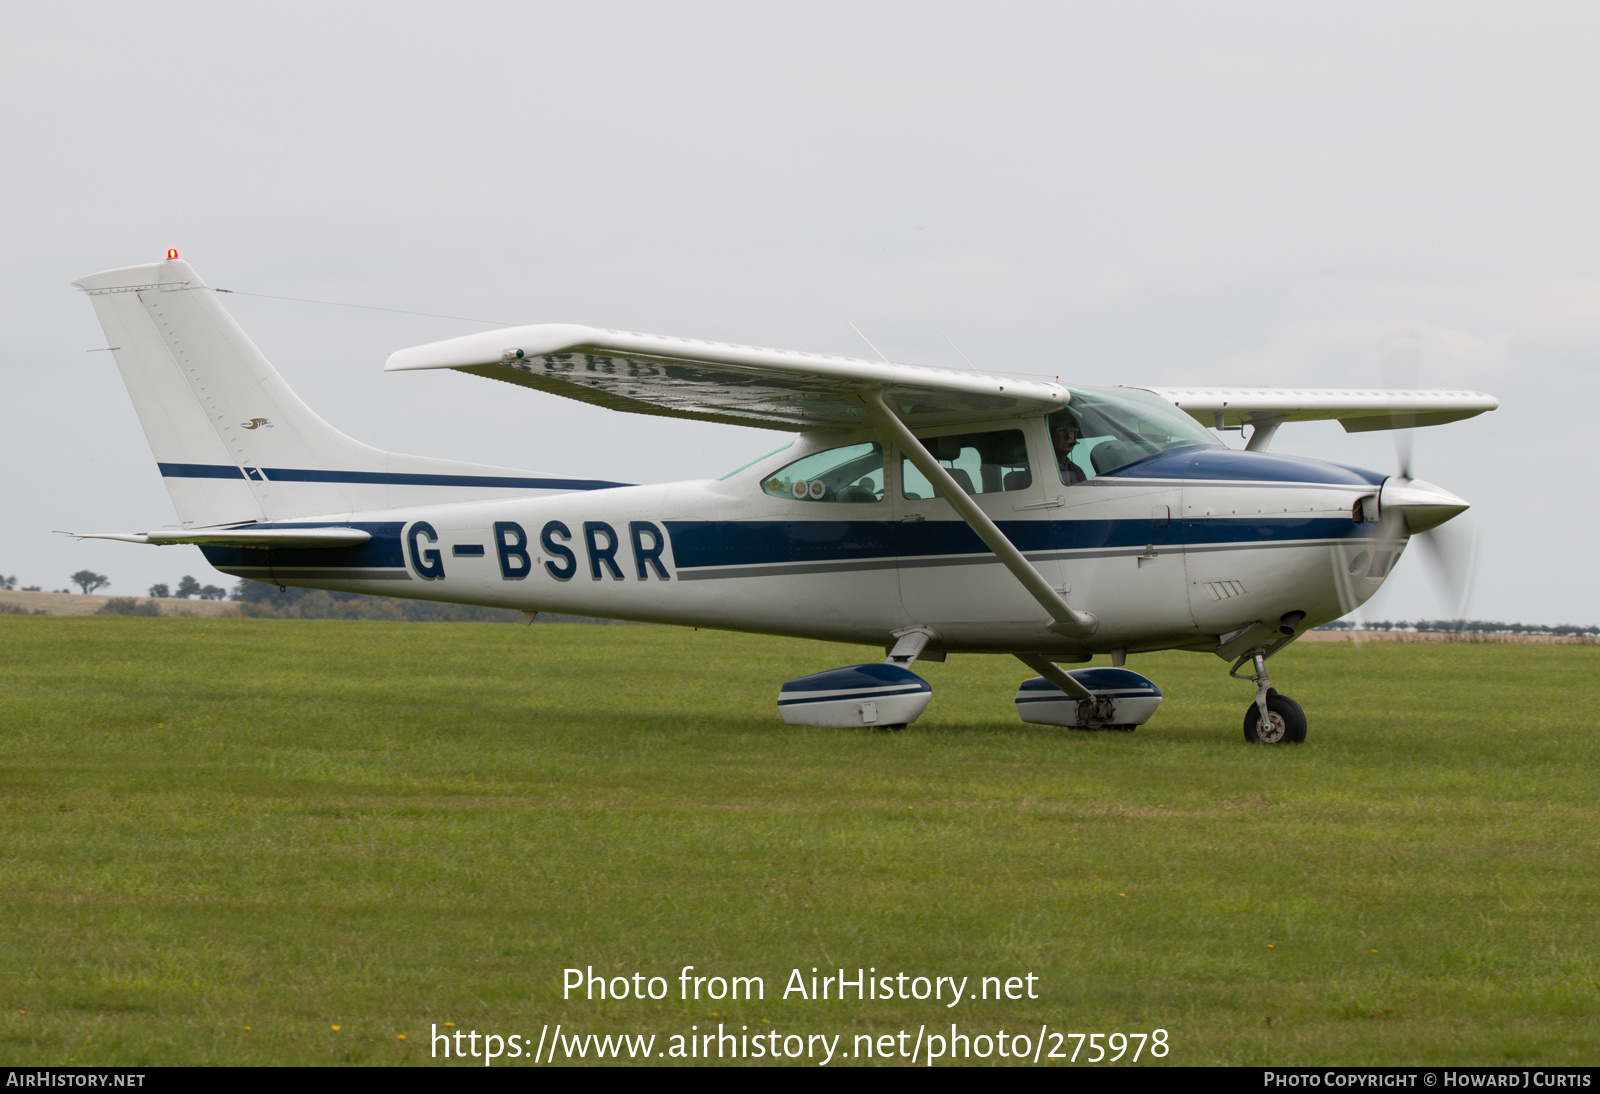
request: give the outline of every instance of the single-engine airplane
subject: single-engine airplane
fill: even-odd
[[[754,426],[790,435],[782,446],[713,479],[643,486],[382,452],[334,430],[296,396],[189,265],[171,251],[166,261],[102,272],[74,282],[92,301],[178,514],[180,527],[133,533],[83,533],[81,537],[198,546],[219,571],[279,584],[520,609],[784,635],[880,646],[886,659],[817,673],[782,685],[778,710],[788,724],[903,727],[924,713],[932,689],[911,667],[953,653],[1011,653],[1033,671],[1014,697],[1023,721],[1068,727],[1133,729],[1160,706],[1160,688],[1124,665],[1128,654],[1176,648],[1217,655],[1257,688],[1243,720],[1246,740],[1276,745],[1305,739],[1305,712],[1271,685],[1265,661],[1308,629],[1345,615],[1374,594],[1409,541],[1468,508],[1460,498],[1422,481],[1267,451],[1281,424],[1337,418],[1348,431],[1404,429],[1465,419],[1497,407],[1494,397],[1469,391],[1086,387],[554,323],[509,327],[398,351],[385,370],[452,369],[624,412]],[[1243,451],[1224,446],[1210,429],[1252,429]],[[1108,653],[1112,667],[1063,668]]]

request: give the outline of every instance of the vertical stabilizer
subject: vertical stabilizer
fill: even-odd
[[[410,505],[599,488],[617,484],[543,477],[530,473],[385,452],[352,439],[320,419],[294,393],[187,263],[174,257],[164,262],[97,273],[74,282],[92,301],[184,528],[382,509]]]
[[[170,494],[184,527],[268,519],[268,509],[242,468],[260,464],[237,442],[244,423],[223,410],[239,402],[258,407],[263,400],[250,398],[249,381],[264,374],[278,380],[277,374],[224,312],[186,262],[173,261],[108,271],[75,282],[91,299]],[[202,374],[196,362],[214,354],[221,343],[234,384],[220,384]]]

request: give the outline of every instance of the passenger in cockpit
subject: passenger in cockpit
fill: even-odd
[[[1085,481],[1085,472],[1069,457],[1078,440],[1079,430],[1078,423],[1069,411],[1063,410],[1049,416],[1049,423],[1051,440],[1062,483],[1069,485]]]

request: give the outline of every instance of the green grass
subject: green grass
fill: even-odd
[[[431,1023],[524,1036],[559,1020],[571,1031],[675,1033],[721,1021],[790,1033],[881,1033],[958,1021],[966,1030],[1169,1030],[1172,1063],[1593,1063],[1600,1054],[1599,648],[1555,646],[1325,645],[1294,647],[1273,661],[1275,681],[1308,709],[1311,737],[1301,748],[1247,747],[1238,726],[1250,693],[1213,657],[1180,653],[1133,659],[1169,696],[1157,719],[1134,734],[1087,734],[1019,724],[1009,699],[1026,670],[1006,657],[963,657],[919,667],[936,688],[930,713],[905,733],[785,728],[773,703],[779,681],[872,655],[816,643],[645,627],[0,617],[0,916],[0,1064],[425,1063]],[[791,967],[1039,977],[1040,999],[1014,1002],[785,1002],[777,997]],[[766,976],[765,1003],[561,1001],[563,967],[675,977],[685,963],[706,974]]]

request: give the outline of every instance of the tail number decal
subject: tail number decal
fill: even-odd
[[[571,541],[571,531],[562,521],[552,520],[544,526],[540,541],[543,548],[552,558],[544,563],[545,568],[550,575],[560,581],[570,580],[577,571],[577,561],[574,552],[562,543],[558,543],[555,537],[559,536],[563,541]],[[520,532],[520,526],[507,522],[508,526]]]
[[[592,581],[601,581],[607,576],[616,581],[625,580],[625,573],[617,557],[623,541],[614,527],[604,521],[585,521],[582,526],[583,543]],[[668,541],[660,527],[650,521],[633,521],[628,523],[628,535],[637,581],[649,580],[652,572],[657,580],[668,581],[672,578],[663,557]],[[551,520],[542,527],[539,541],[545,555],[544,568],[555,580],[566,581],[576,576],[579,566],[576,552],[568,545],[574,538],[572,530],[563,521]],[[502,577],[511,581],[524,577],[532,570],[526,548],[526,536],[521,526],[513,522],[497,522],[494,527],[494,537],[500,556]]]
[[[671,581],[671,574],[663,558],[669,540],[659,526],[650,521],[631,521],[628,525],[628,539],[637,580]],[[592,581],[627,579],[617,556],[624,543],[614,526],[602,521],[585,521],[582,526],[583,541]],[[525,580],[534,570],[527,532],[518,522],[500,521],[493,523],[492,537],[502,579],[509,581]],[[580,565],[572,543],[573,532],[562,520],[550,520],[543,526],[539,538],[543,567],[552,578],[563,582],[574,578]],[[441,551],[432,545],[439,543],[438,533],[430,523],[419,521],[412,524],[404,537],[412,568],[423,580],[441,580],[446,577]]]
[[[634,521],[629,524],[630,537],[639,581],[648,580],[647,565],[653,569],[658,579],[664,581],[670,580],[670,576],[661,559],[667,541],[660,529],[653,523],[644,521]],[[643,540],[647,535],[652,541],[649,547],[644,546]]]
[[[532,564],[527,548],[527,537],[523,528],[515,522],[494,522],[493,535],[502,576],[506,580],[523,580],[531,573]],[[547,525],[546,532],[547,542],[550,529]]]
[[[419,537],[425,537],[429,543],[438,543],[438,536],[434,528],[426,522],[419,521],[411,525],[406,537],[410,560],[419,577],[425,580],[441,580],[446,576],[440,551],[432,548],[422,549],[419,543]]]
[[[583,527],[592,580],[598,581],[602,579],[601,566],[605,566],[614,580],[623,580],[624,576],[614,559],[620,543],[615,530],[607,523],[600,521],[585,521]],[[601,546],[598,541],[601,536],[605,537],[605,545]]]

